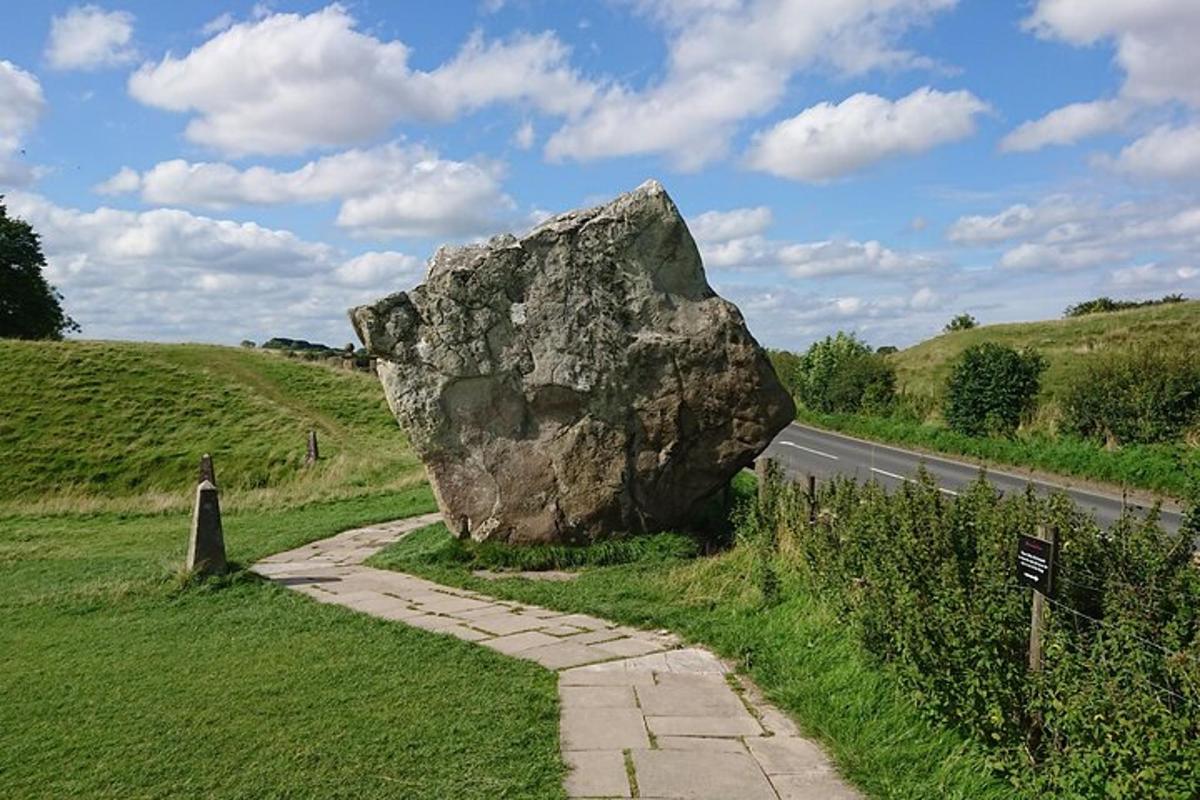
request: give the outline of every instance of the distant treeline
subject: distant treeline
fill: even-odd
[[[1064,312],[1064,317],[1078,317],[1091,314],[1117,311],[1152,306],[1185,302],[1187,298],[1181,294],[1169,294],[1160,299],[1153,299],[1140,301],[1132,300],[1117,300],[1107,297],[1101,297],[1081,302],[1067,307]]]

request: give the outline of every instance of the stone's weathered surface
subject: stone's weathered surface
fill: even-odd
[[[699,505],[752,460],[793,417],[793,403],[735,307],[715,294],[707,283],[697,248],[679,212],[659,183],[649,182],[604,206],[554,217],[521,239],[505,234],[484,244],[440,249],[430,262],[425,284],[351,311],[352,323],[371,355],[379,358],[379,372],[390,406],[425,463],[448,526],[460,536],[516,542],[588,540],[612,533],[684,525]]]
[[[187,554],[186,569],[204,574],[222,574],[227,571],[227,567],[217,488],[210,482],[206,480],[198,483]]]

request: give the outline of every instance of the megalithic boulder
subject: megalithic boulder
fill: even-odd
[[[485,243],[441,249],[433,256],[423,285],[351,311],[353,326],[377,365],[388,403],[426,467],[447,527],[459,536],[514,543],[589,541],[620,533],[687,527],[702,508],[794,418],[795,405],[735,306],[717,295],[707,282],[698,249],[681,215],[660,184],[651,181],[605,205],[552,217],[524,237],[498,236]]]
[[[226,573],[228,567],[226,558],[217,488],[208,479],[198,483],[192,522],[186,565],[189,571],[210,575]]]

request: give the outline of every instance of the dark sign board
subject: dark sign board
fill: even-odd
[[[1017,562],[1017,573],[1019,582],[1023,585],[1031,587],[1046,595],[1050,594],[1054,549],[1053,543],[1033,536],[1021,535],[1019,539]]]

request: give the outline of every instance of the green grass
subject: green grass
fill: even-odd
[[[373,376],[331,369],[252,350],[217,346],[73,341],[60,343],[0,341],[0,420],[0,450],[6,457],[0,476],[0,508],[37,510],[80,509],[147,510],[188,507],[201,453],[212,453],[221,490],[244,505],[281,505],[313,499],[396,489],[420,480],[420,467],[386,406],[378,381]],[[317,430],[322,458],[315,467],[304,467],[307,431]]]
[[[953,361],[968,347],[989,340],[1017,348],[1033,346],[1047,358],[1048,367],[1042,378],[1044,399],[1056,399],[1069,379],[1093,357],[1105,351],[1135,345],[1179,347],[1200,351],[1200,300],[1048,321],[987,325],[965,331],[943,334],[888,356],[897,370],[898,388],[905,393],[940,398]]]
[[[967,457],[992,466],[1014,470],[1033,469],[1105,484],[1116,494],[1124,488],[1147,490],[1157,495],[1183,500],[1189,495],[1191,477],[1200,464],[1195,448],[1183,443],[1147,445],[1128,445],[1113,451],[1104,450],[1089,442],[1066,436],[1052,437],[1037,431],[1023,431],[1013,437],[975,437],[955,432],[939,422],[921,423],[905,419],[857,414],[829,414],[800,410],[797,417],[803,422],[867,439],[914,447],[940,453]]]
[[[184,586],[176,575],[186,543],[187,514],[106,513],[87,515],[0,515],[0,762],[0,784],[4,798],[132,797],[562,798],[554,675],[541,669],[463,642],[321,604],[245,574]],[[433,509],[429,488],[420,486],[399,493],[311,503],[287,510],[226,511],[225,530],[231,559],[242,563],[350,528]]]
[[[769,698],[793,714],[809,734],[821,739],[848,778],[875,798],[967,798],[988,800],[1015,797],[1013,790],[992,776],[984,757],[955,732],[930,724],[906,697],[897,678],[865,657],[842,618],[786,573],[781,604],[764,608],[754,580],[754,558],[751,547],[738,547],[719,556],[689,560],[674,558],[586,569],[572,582],[542,582],[514,578],[490,581],[473,578],[468,567],[444,556],[457,547],[442,526],[432,526],[378,554],[373,563],[512,599],[568,611],[585,612],[629,624],[674,630],[742,663]]]
[[[545,545],[514,546],[492,542],[477,543],[451,537],[444,524],[438,523],[410,534],[387,551],[374,556],[366,563],[381,568],[387,568],[413,560],[459,566],[470,570],[481,569],[522,571],[568,570],[591,566],[606,566],[644,561],[659,562],[671,559],[694,557],[700,550],[697,541],[691,537],[675,533],[663,533],[602,541],[585,546]]]

